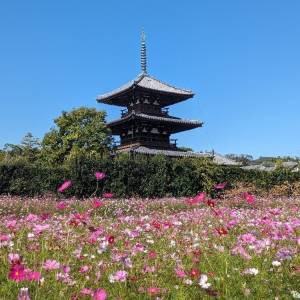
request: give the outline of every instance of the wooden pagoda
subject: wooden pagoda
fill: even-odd
[[[141,73],[135,79],[116,89],[110,92],[97,97],[97,102],[123,107],[120,118],[109,123],[107,125],[111,130],[112,134],[120,136],[120,144],[117,148],[117,152],[132,151],[151,154],[162,153],[173,156],[186,156],[183,152],[178,149],[175,141],[170,138],[172,134],[200,127],[204,124],[200,121],[183,119],[169,115],[168,110],[168,106],[184,101],[195,96],[192,91],[175,87],[157,79],[147,73],[146,46],[144,33],[142,33],[141,44]]]

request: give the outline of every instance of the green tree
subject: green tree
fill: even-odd
[[[29,131],[23,138],[21,142],[21,144],[5,144],[2,153],[1,158],[2,156],[2,161],[7,162],[16,162],[33,163],[38,159],[40,151],[40,142],[38,138],[35,138]]]
[[[105,121],[106,113],[103,111],[98,111],[93,108],[88,108],[83,107],[67,112],[62,112],[62,115],[54,120],[56,127],[52,128],[50,132],[46,133],[42,142],[42,146],[41,159],[48,164],[61,164],[73,159],[78,155],[86,155],[87,157],[100,158],[109,152],[112,142],[109,129],[106,126]]]

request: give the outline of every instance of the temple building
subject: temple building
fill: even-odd
[[[172,134],[200,127],[202,127],[203,121],[183,119],[170,115],[168,111],[168,106],[184,101],[195,96],[192,91],[176,87],[163,82],[148,74],[147,67],[146,46],[144,33],[142,33],[141,40],[141,73],[134,79],[120,87],[110,92],[97,97],[98,102],[122,107],[120,118],[106,124],[111,130],[112,134],[120,137],[120,145],[117,147],[116,152],[132,152],[148,154],[164,154],[170,156],[188,156],[190,157],[209,156],[213,157],[213,154],[180,150],[177,146],[176,140],[170,138]]]

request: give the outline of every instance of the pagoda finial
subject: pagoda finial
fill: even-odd
[[[142,28],[141,39],[141,69],[143,74],[147,74],[147,64],[146,47],[146,38],[144,30]]]

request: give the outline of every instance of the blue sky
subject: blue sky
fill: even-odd
[[[183,117],[205,121],[204,127],[175,135],[181,145],[188,146],[196,150],[214,150],[220,153],[247,153],[255,156],[278,155],[300,155],[300,141],[299,137],[300,115],[300,1],[259,0],[165,1],[161,0],[143,1],[98,1],[55,0],[47,1],[21,1],[11,0],[1,2],[0,22],[0,148],[6,143],[18,143],[28,131],[41,138],[53,125],[53,119],[63,111],[82,106],[94,107],[107,110],[109,120],[119,117],[119,108],[95,103],[96,96],[115,88],[133,78],[140,72],[139,43],[141,27],[145,28],[147,38],[148,60],[148,72],[161,80],[180,87],[192,89],[196,94],[195,98],[171,107],[171,114]]]

